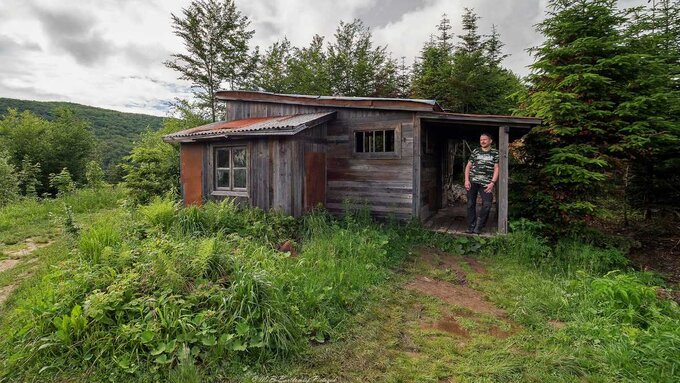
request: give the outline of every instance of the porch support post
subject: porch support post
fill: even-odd
[[[503,234],[507,234],[508,230],[508,179],[509,181],[508,166],[509,138],[509,126],[499,126],[499,140],[498,144],[499,156],[499,170],[497,206],[498,206],[498,233]]]
[[[412,202],[412,213],[414,218],[418,218],[419,222],[421,220],[420,213],[420,193],[421,159],[421,120],[418,114],[414,115],[413,134],[413,178],[412,191],[413,195]]]

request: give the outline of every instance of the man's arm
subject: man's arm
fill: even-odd
[[[491,183],[490,183],[486,186],[485,191],[487,193],[492,191],[498,179],[499,173],[499,165],[500,164],[496,163],[494,165],[494,169]]]
[[[464,185],[466,190],[469,190],[471,186],[469,175],[470,175],[471,166],[471,162],[469,160],[465,168],[464,177]]]

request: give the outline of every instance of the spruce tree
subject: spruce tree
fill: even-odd
[[[530,79],[531,85],[525,105],[526,111],[544,119],[544,124],[534,129],[525,139],[529,165],[533,170],[530,189],[523,194],[533,197],[534,212],[555,222],[580,220],[594,213],[596,209],[595,201],[608,189],[608,172],[607,151],[609,146],[618,140],[619,131],[627,125],[617,113],[617,107],[625,97],[632,57],[624,45],[619,27],[625,20],[616,8],[614,0],[550,0],[548,16],[538,27],[546,39],[542,45],[532,50],[535,56]]]
[[[467,9],[462,19],[463,33],[457,36],[458,42],[454,45],[450,31],[450,23],[445,14],[437,27],[438,34],[430,38],[421,51],[421,56],[414,66],[412,89],[415,97],[436,99],[443,107],[452,112],[490,114],[510,114],[516,103],[509,96],[522,89],[521,82],[515,74],[501,66],[501,62],[506,56],[502,51],[503,44],[495,27],[488,39],[478,33],[478,17],[472,9]]]
[[[329,45],[327,57],[332,91],[334,95],[351,96],[386,97],[395,96],[397,91],[396,72],[396,62],[388,55],[386,46],[380,46],[374,47],[370,30],[361,20],[356,19],[350,23],[341,22],[336,30],[334,42]]]
[[[626,45],[633,54],[630,61],[636,67],[629,76],[626,99],[617,107],[617,115],[627,123],[618,133],[619,141],[610,148],[613,155],[623,161],[623,166],[630,170],[628,182],[621,182],[625,195],[631,204],[642,207],[647,218],[651,218],[652,208],[664,208],[680,206],[680,156],[680,70],[680,1],[658,0],[649,5],[628,10],[630,19],[626,26]]]
[[[453,44],[451,40],[452,36],[450,33],[450,21],[445,13],[437,27],[439,33],[437,36],[433,36],[426,42],[421,50],[420,56],[413,66],[412,85],[411,87],[413,96],[418,98],[435,99],[445,108],[450,108],[454,102],[451,93],[451,88],[449,82],[453,72],[452,62]]]

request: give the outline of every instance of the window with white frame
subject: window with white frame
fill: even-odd
[[[233,147],[218,147],[214,149],[214,184],[216,190],[235,191],[243,191],[247,190],[247,151],[245,146],[235,146]]]

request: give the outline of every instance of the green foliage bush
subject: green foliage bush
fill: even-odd
[[[19,113],[11,108],[0,120],[0,143],[8,152],[14,165],[21,168],[22,174],[22,191],[32,197],[34,188],[38,189],[36,195],[41,195],[46,192],[56,192],[50,185],[50,174],[58,174],[62,169],[66,168],[75,182],[82,184],[85,180],[85,171],[87,162],[91,160],[95,149],[95,140],[88,123],[77,117],[73,111],[68,109],[61,109],[55,110],[55,121],[47,121],[27,111]]]
[[[0,206],[3,206],[17,199],[19,195],[19,181],[15,174],[15,168],[10,164],[6,155],[2,152],[0,152]]]
[[[572,357],[575,368],[581,371],[575,375],[614,377],[623,381],[675,381],[679,365],[675,356],[680,339],[680,309],[675,301],[662,296],[659,284],[664,282],[657,277],[631,270],[625,257],[620,250],[613,248],[602,248],[571,238],[564,238],[552,244],[537,234],[518,229],[508,236],[494,240],[490,255],[499,258],[498,290],[506,297],[513,297],[507,305],[510,316],[523,325],[536,329],[544,329],[548,320],[559,320],[565,328],[561,330],[551,329],[548,340],[557,354]],[[532,266],[528,271],[526,265]]]
[[[18,301],[11,322],[0,319],[0,379],[26,379],[50,372],[66,377],[92,373],[95,380],[103,378],[121,381],[159,379],[196,379],[222,369],[271,361],[298,354],[311,342],[324,342],[334,336],[345,318],[361,306],[363,295],[386,278],[390,258],[401,256],[390,252],[390,235],[374,225],[351,215],[340,221],[320,212],[312,214],[299,223],[293,218],[248,207],[240,207],[230,200],[198,207],[180,208],[169,198],[157,198],[149,205],[123,211],[118,219],[99,221],[81,231],[74,250],[78,254],[51,272]],[[285,239],[294,244],[295,254],[281,252],[276,249]]]
[[[129,156],[125,157],[122,166],[125,173],[124,177],[125,183],[133,200],[143,203],[147,203],[155,196],[162,196],[168,193],[179,194],[179,145],[165,143],[162,139],[163,135],[198,126],[207,122],[200,116],[195,114],[186,105],[177,107],[182,118],[171,118],[165,119],[161,131],[148,131],[140,135],[140,139],[133,147]]]
[[[104,180],[104,173],[98,161],[93,160],[88,162],[86,166],[86,170],[85,177],[87,184],[87,186],[96,189],[100,188],[103,184]]]
[[[61,196],[72,193],[76,189],[76,185],[71,176],[71,174],[67,168],[63,168],[59,173],[51,173],[49,176],[49,186],[57,192],[57,196]]]

